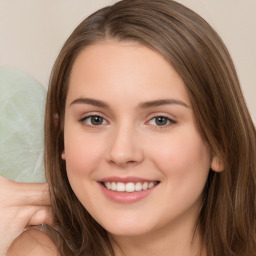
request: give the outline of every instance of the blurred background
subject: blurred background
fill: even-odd
[[[46,88],[47,87],[51,69],[59,51],[66,39],[76,26],[87,16],[101,7],[114,3],[117,0],[7,0],[0,0],[0,65],[4,65],[16,68],[26,73],[34,78]],[[218,32],[226,44],[230,52],[236,66],[248,107],[255,121],[256,119],[256,14],[256,0],[176,0],[189,7],[205,18]]]

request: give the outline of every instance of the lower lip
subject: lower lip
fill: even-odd
[[[154,189],[159,185],[157,185],[149,189],[140,191],[130,192],[119,192],[110,190],[105,187],[100,183],[100,186],[105,196],[109,199],[115,202],[120,203],[128,204],[129,203],[134,203],[141,200],[145,198],[151,193],[155,190]]]

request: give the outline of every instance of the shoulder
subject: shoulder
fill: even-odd
[[[39,230],[35,229],[31,229],[24,232],[17,238],[14,241],[8,250],[7,255],[8,256],[31,256],[29,255],[45,256],[49,255],[50,256],[61,256],[57,248],[51,239],[43,232]]]

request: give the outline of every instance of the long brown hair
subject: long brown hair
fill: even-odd
[[[203,246],[207,249],[207,256],[251,256],[256,254],[256,132],[241,91],[234,65],[224,44],[218,35],[208,23],[191,10],[172,0],[123,0],[109,7],[104,8],[96,12],[87,18],[78,26],[65,43],[57,59],[53,69],[47,98],[45,124],[45,164],[47,180],[50,186],[53,209],[60,232],[66,242],[62,250],[63,255],[114,255],[107,233],[88,213],[79,201],[71,188],[67,177],[65,163],[61,158],[64,147],[63,124],[65,105],[71,69],[74,62],[81,51],[86,47],[98,41],[110,38],[120,41],[134,41],[158,51],[173,66],[185,83],[193,108],[197,125],[202,137],[209,145],[213,153],[218,155],[224,164],[225,169],[222,173],[217,173],[210,170],[208,180],[204,190],[202,207],[198,219],[197,226],[201,233]]]

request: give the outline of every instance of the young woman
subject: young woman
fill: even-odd
[[[242,95],[235,69],[225,46],[214,30],[200,17],[192,11],[178,3],[170,0],[125,0],[100,10],[87,18],[76,28],[63,47],[53,69],[47,100],[45,124],[45,162],[47,179],[50,188],[53,211],[57,223],[55,231],[45,228],[45,233],[34,229],[24,232],[12,245],[7,255],[99,255],[132,256],[136,255],[209,256],[255,256],[256,246],[256,209],[255,205],[256,173],[256,132]]]

